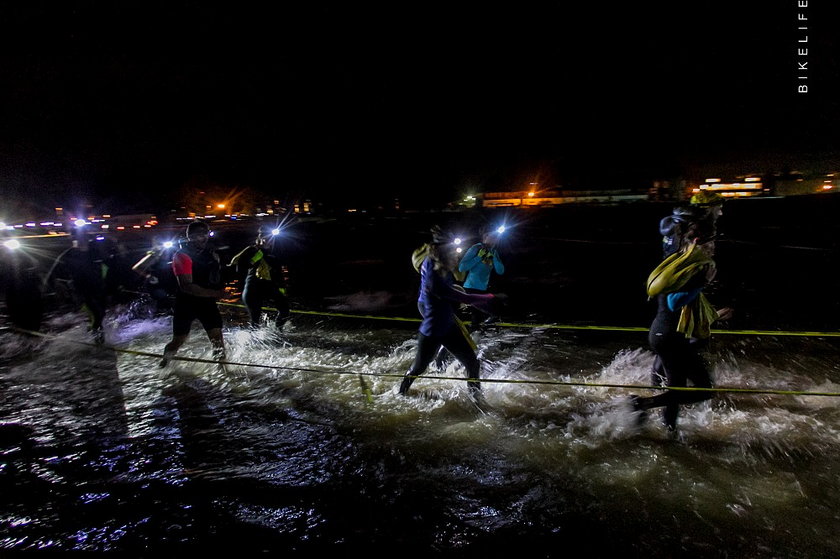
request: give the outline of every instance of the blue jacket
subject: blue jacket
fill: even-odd
[[[488,287],[491,273],[494,269],[497,274],[503,274],[505,269],[497,250],[494,248],[487,248],[484,244],[479,242],[471,246],[464,255],[459,264],[459,271],[464,272],[468,274],[464,282],[464,287],[485,291]]]
[[[463,303],[480,307],[485,307],[491,303],[494,297],[490,294],[467,294],[453,287],[454,281],[452,274],[448,273],[444,276],[434,270],[434,261],[427,257],[420,266],[421,282],[418,299],[418,307],[422,316],[422,320],[419,330],[422,335],[433,337],[439,337],[444,335],[455,326],[455,304]]]

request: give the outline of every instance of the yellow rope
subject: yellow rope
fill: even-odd
[[[602,388],[617,388],[637,390],[664,390],[754,394],[769,394],[776,395],[840,397],[839,392],[813,392],[797,390],[764,389],[764,388],[753,389],[730,387],[703,388],[699,387],[664,387],[660,386],[605,383],[520,379],[501,379],[481,378],[479,382],[486,383],[551,385]],[[178,361],[282,370],[310,373],[350,375],[358,375],[360,379],[366,376],[388,378],[404,378],[403,374],[387,373],[368,373],[335,369],[317,369],[220,360],[174,356],[169,360]],[[89,342],[73,341],[78,344],[98,348],[111,350],[115,352],[160,359],[164,355],[116,347],[108,345],[100,345]],[[438,380],[467,381],[466,377],[432,376],[411,376],[416,379],[425,378]],[[55,339],[58,337],[38,332],[12,327],[15,331],[45,338]]]
[[[513,328],[573,330],[608,331],[649,332],[649,327],[615,326],[576,325],[541,324],[501,322],[496,322],[494,326]],[[840,332],[810,331],[742,330],[717,330],[713,329],[711,334],[738,335],[759,335],[782,336],[815,337],[840,337]],[[421,322],[420,318],[393,317],[387,316],[301,310],[291,310],[292,313],[307,315],[312,315],[332,317],[411,322]],[[244,305],[220,301],[219,305],[244,308]],[[270,307],[262,307],[266,311],[277,311],[277,309]]]
[[[577,325],[542,324],[528,323],[497,322],[493,326],[512,328],[601,331],[648,332],[650,327],[620,326]],[[711,334],[734,335],[757,335],[804,337],[840,337],[840,332],[830,331],[795,331],[773,330],[721,330],[713,329]],[[421,323],[421,318],[415,318],[331,312],[291,309],[291,313],[306,315],[347,318]],[[218,305],[240,308],[246,307],[242,304],[220,301]],[[275,312],[279,309],[271,307],[261,307],[265,311]],[[130,293],[140,293],[126,290]]]

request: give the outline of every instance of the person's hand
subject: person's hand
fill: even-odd
[[[494,294],[490,293],[482,295],[483,300],[478,304],[472,305],[488,314],[497,316],[503,313],[504,309],[507,304],[508,296],[503,293]]]
[[[713,281],[716,276],[717,272],[717,268],[714,264],[707,266],[706,273],[706,279],[707,283]]]
[[[474,296],[477,300],[469,304],[473,307],[487,314],[493,314],[492,310],[495,298],[493,294],[488,293],[486,294],[480,294]]]
[[[725,307],[717,310],[718,320],[727,320],[731,319],[734,315],[734,310],[730,307]]]

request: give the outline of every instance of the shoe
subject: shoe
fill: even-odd
[[[399,395],[406,395],[409,388],[413,382],[414,378],[410,377],[411,376],[406,375],[403,379],[399,389]]]
[[[676,405],[672,406],[666,406],[663,411],[663,422],[670,433],[676,433],[677,427],[677,421],[679,410],[679,406]]]
[[[481,389],[471,389],[469,392],[469,398],[473,403],[479,411],[486,414],[490,410],[490,406],[487,402]]]
[[[438,372],[444,372],[448,366],[449,360],[449,353],[445,350],[440,350],[437,354],[434,361],[435,366]]]
[[[166,352],[165,350],[163,357],[159,363],[158,366],[159,368],[163,368],[167,366],[169,362],[174,355],[174,352]]]
[[[647,420],[647,413],[646,409],[642,407],[641,397],[637,395],[630,395],[629,398],[630,405],[633,412],[638,414],[636,418],[636,426],[642,426]]]

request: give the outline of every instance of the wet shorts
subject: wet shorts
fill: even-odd
[[[176,297],[173,322],[173,334],[177,336],[189,334],[193,320],[199,320],[205,330],[222,329],[222,318],[215,299],[196,297],[180,293]]]

